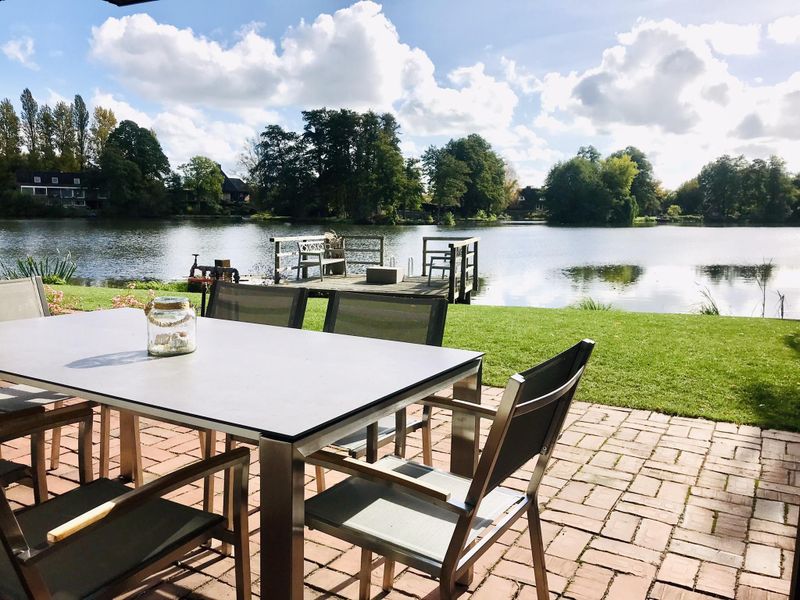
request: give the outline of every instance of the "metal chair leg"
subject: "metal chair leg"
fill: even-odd
[[[34,496],[34,500],[37,505],[47,500],[48,498],[47,481],[46,477],[47,473],[46,464],[45,437],[43,432],[38,432],[31,435],[31,471]]]
[[[432,429],[431,420],[432,408],[426,405],[423,409],[423,424],[421,428],[422,448],[423,458],[422,456],[423,464],[429,466],[433,466],[432,451]]]
[[[538,500],[535,495],[527,512],[533,562],[534,567],[537,596],[538,600],[549,600],[549,593],[544,551],[538,505]]]
[[[233,501],[235,495],[234,482],[230,469],[225,469],[223,477],[223,514],[226,519],[228,530],[234,530],[234,515],[235,509]],[[225,439],[225,452],[229,452],[236,448],[237,443],[230,434],[226,434]],[[231,551],[231,545],[224,541],[219,550],[226,555],[230,555]]]
[[[395,575],[395,561],[390,559],[386,558],[384,563],[384,567],[382,587],[383,591],[390,592],[393,588],[393,583]]]
[[[100,444],[99,467],[99,477],[108,479],[110,466],[110,426],[111,408],[106,405],[101,405],[100,412]]]
[[[249,535],[246,487],[249,479],[249,467],[245,465],[234,469],[232,476],[232,510],[230,514],[233,526],[234,540],[236,594],[237,600],[250,600],[252,592],[250,584],[251,579],[250,566]]]
[[[315,468],[315,474],[317,493],[320,493],[326,490],[325,473],[323,467],[316,465]]]
[[[403,409],[395,413],[395,456],[405,457],[406,453],[407,427],[407,411]]]
[[[361,553],[361,566],[359,578],[359,600],[369,600],[370,596],[371,584],[372,552],[362,548]]]
[[[61,427],[57,427],[52,430],[51,439],[51,446],[50,469],[54,470],[58,468],[60,464],[61,440]],[[57,409],[62,408],[64,404],[63,400],[58,400],[53,405],[53,409]]]

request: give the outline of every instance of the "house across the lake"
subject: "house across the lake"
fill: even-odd
[[[106,195],[103,191],[90,187],[88,173],[82,172],[40,171],[18,170],[15,174],[17,189],[23,194],[42,199],[53,205],[59,205],[65,208],[99,208]]]
[[[250,192],[249,188],[245,182],[238,178],[230,178],[220,169],[224,177],[224,181],[222,187],[222,202],[223,206],[234,207],[239,207],[249,202],[250,198]]]

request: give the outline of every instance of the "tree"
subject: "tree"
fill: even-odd
[[[631,194],[631,186],[638,172],[637,164],[627,155],[609,157],[601,162],[601,179],[611,200],[611,208],[606,219],[608,223],[628,225],[632,224],[638,212],[636,200]]]
[[[636,147],[628,146],[623,150],[613,153],[610,157],[619,157],[627,155],[635,164],[637,168],[637,173],[631,186],[631,194],[635,198],[641,214],[653,216],[661,213],[661,198],[659,194],[659,183],[654,177],[652,164],[644,153]]]
[[[106,145],[108,147],[112,146],[120,153],[122,157],[136,164],[144,179],[162,181],[170,172],[169,162],[163,151],[159,142],[152,132],[139,126],[134,121],[125,120],[109,135]]]
[[[548,209],[548,220],[555,223],[570,224],[631,224],[637,213],[637,204],[631,193],[631,186],[638,172],[636,164],[628,155],[612,156],[604,160],[593,152],[593,147],[581,148],[578,155],[568,161],[557,163],[548,174],[545,187],[545,197]]]
[[[102,154],[109,136],[117,125],[117,120],[112,110],[98,106],[94,109],[92,121],[89,132],[89,154],[91,158],[95,163],[99,163]]]
[[[437,206],[437,222],[442,223],[442,210],[447,207],[458,206],[460,198],[467,192],[467,184],[469,180],[470,172],[468,165],[454,156],[445,149],[441,149],[431,146],[425,152],[422,157],[423,166],[428,182],[429,189],[433,203]]]
[[[251,178],[264,192],[264,207],[278,214],[299,217],[307,216],[309,212],[308,202],[312,178],[312,174],[309,157],[307,138],[294,132],[289,132],[276,125],[268,125],[261,135],[257,150],[259,158],[257,165],[251,173]]]
[[[22,140],[27,149],[29,166],[31,168],[35,168],[38,164],[39,152],[37,123],[38,111],[38,105],[31,92],[28,88],[24,88],[20,98],[22,109],[21,113],[22,123]]]
[[[79,169],[84,170],[88,164],[89,158],[89,129],[90,115],[85,103],[81,95],[75,95],[73,105],[73,110],[72,114],[73,120],[73,129],[75,136],[75,151]]]
[[[681,184],[675,192],[673,203],[680,207],[682,214],[698,214],[702,211],[703,194],[699,187],[699,183],[697,178],[693,178]]]
[[[727,221],[736,220],[740,214],[739,210],[742,206],[744,178],[743,174],[747,164],[743,156],[735,157],[725,155],[703,167],[698,177],[699,188],[703,196],[702,211],[704,218],[710,221]]]
[[[50,107],[45,104],[39,109],[37,117],[37,136],[39,147],[39,152],[38,165],[45,169],[57,169],[56,127],[57,127],[54,115]]]
[[[507,198],[505,186],[505,166],[503,160],[491,149],[491,145],[483,138],[475,133],[463,138],[452,140],[445,145],[444,150],[458,160],[467,165],[469,175],[466,181],[467,189],[460,199],[461,210],[462,216],[473,216],[479,211],[483,211],[487,214],[500,214],[507,205]]]
[[[576,154],[577,157],[582,158],[592,163],[596,163],[600,161],[601,153],[592,145],[587,146],[581,146]]]
[[[61,170],[66,171],[73,171],[77,169],[78,165],[76,158],[76,139],[73,118],[73,109],[71,105],[59,100],[53,112],[53,116],[55,121],[55,142],[59,157],[58,163]]]
[[[203,156],[195,156],[179,167],[183,177],[183,185],[193,191],[200,205],[200,212],[208,214],[217,214],[221,211],[222,185],[225,180],[219,165],[211,159]]]
[[[0,104],[0,158],[5,160],[9,166],[16,163],[19,158],[21,150],[20,121],[10,100],[6,97]]]

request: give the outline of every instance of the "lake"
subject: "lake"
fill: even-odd
[[[756,265],[772,262],[767,274],[765,311],[767,316],[778,316],[778,291],[785,296],[785,313],[787,318],[800,318],[800,228],[776,227],[734,227],[660,226],[625,228],[579,228],[551,227],[540,224],[505,224],[470,227],[405,226],[395,227],[336,225],[338,233],[385,234],[387,255],[405,268],[413,257],[415,275],[420,273],[421,240],[424,235],[480,236],[480,270],[482,289],[473,301],[482,304],[563,307],[588,297],[624,310],[683,313],[696,311],[703,300],[701,292],[707,289],[724,315],[761,316],[762,296],[756,280]],[[270,237],[324,232],[327,226],[310,224],[262,223],[215,220],[129,221],[82,220],[0,220],[0,261],[8,263],[16,257],[71,252],[79,265],[76,275],[96,285],[108,280],[185,278],[193,261],[192,253],[200,253],[200,264],[213,264],[214,258],[227,258],[243,273],[264,275],[273,261]]]

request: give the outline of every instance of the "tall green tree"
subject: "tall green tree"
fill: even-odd
[[[161,147],[155,135],[150,131],[129,120],[125,120],[109,135],[106,146],[115,148],[123,158],[136,164],[144,179],[162,181],[170,172],[169,162]]]
[[[740,215],[740,210],[743,204],[743,192],[744,172],[747,164],[743,156],[733,157],[725,155],[703,167],[698,177],[699,188],[703,196],[702,212],[706,220],[718,222],[736,220]]]
[[[467,188],[460,200],[461,214],[467,217],[475,215],[479,210],[489,214],[500,214],[508,204],[508,200],[505,188],[505,166],[503,160],[492,150],[491,146],[484,138],[477,134],[471,134],[466,137],[450,141],[445,145],[444,150],[458,160],[466,164],[468,169]]]
[[[21,150],[20,120],[10,100],[6,98],[0,102],[0,159],[4,159],[9,166],[16,164],[20,156]]]
[[[89,131],[90,115],[82,96],[78,94],[74,97],[72,114],[73,120],[73,129],[75,137],[75,153],[79,169],[84,170],[88,164],[89,160]]]
[[[117,120],[112,110],[98,106],[94,108],[92,120],[89,132],[89,154],[92,161],[98,163],[105,147],[108,138],[117,125]]]
[[[697,215],[701,213],[703,201],[703,194],[699,186],[698,178],[693,178],[681,184],[676,190],[674,194],[673,203],[679,206],[683,214]]]
[[[432,202],[437,208],[437,221],[441,223],[443,210],[450,207],[458,206],[460,200],[467,191],[470,172],[469,166],[465,162],[460,160],[443,148],[437,148],[431,145],[422,156],[422,162],[424,171],[428,180],[428,187]]]
[[[56,105],[53,114],[55,122],[55,142],[59,157],[58,164],[60,169],[64,171],[75,171],[78,167],[78,162],[76,158],[76,139],[73,118],[73,110],[72,105],[60,100]]]
[[[33,169],[38,167],[39,156],[38,131],[37,127],[38,117],[38,104],[29,89],[25,88],[20,97],[21,105],[22,137],[22,141],[27,150],[28,156],[29,167]]]
[[[36,127],[39,150],[37,161],[38,166],[46,170],[54,170],[58,169],[58,156],[56,138],[56,134],[57,126],[55,117],[50,107],[46,103],[38,110]]]
[[[183,176],[183,185],[193,192],[199,204],[200,212],[206,214],[219,214],[222,209],[220,202],[222,195],[222,188],[224,177],[219,165],[210,158],[202,156],[194,156],[186,163],[180,166],[179,169]]]
[[[262,133],[256,151],[258,159],[249,177],[264,193],[263,203],[265,208],[277,214],[290,215],[297,218],[307,216],[313,208],[308,206],[311,197],[312,177],[311,160],[306,137],[290,131],[286,131],[278,125],[268,125]]]

